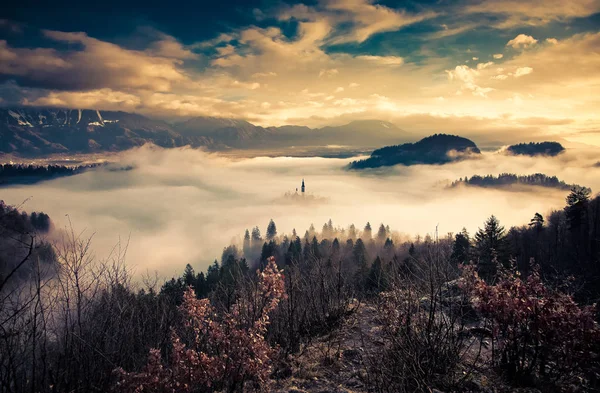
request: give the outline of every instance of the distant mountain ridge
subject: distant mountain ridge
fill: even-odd
[[[387,146],[373,151],[370,157],[366,159],[352,162],[349,167],[351,169],[363,169],[397,165],[436,164],[444,164],[463,159],[473,155],[479,155],[481,152],[475,143],[469,139],[458,136],[445,134],[435,134],[414,143],[406,143],[401,145]]]
[[[15,153],[25,155],[39,155],[57,153],[112,151],[126,150],[149,142],[164,147],[184,146],[188,142],[167,123],[150,119],[140,115],[125,112],[69,109],[35,108],[0,108],[0,151],[6,153]],[[207,139],[202,141],[203,145],[211,145],[214,141]]]
[[[85,109],[23,107],[25,108],[0,108],[0,153],[10,153],[28,156],[44,155],[58,153],[81,153],[126,150],[149,142],[163,147],[177,147],[189,145],[193,147],[204,147],[211,150],[219,150],[231,148],[278,148],[294,146],[323,146],[327,145],[370,146],[406,139],[406,133],[392,123],[376,120],[355,121],[341,126],[331,126],[314,129],[303,126],[287,125],[279,127],[260,127],[244,120],[210,117],[195,117],[171,124],[161,120],[154,120],[138,114],[116,111],[104,111]]]

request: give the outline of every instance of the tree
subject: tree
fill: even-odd
[[[544,223],[544,219],[542,215],[536,212],[534,216],[530,221],[529,226],[539,231],[543,228]]]
[[[371,226],[369,222],[367,222],[364,228],[363,234],[363,238],[366,240],[368,240],[372,239],[372,230]]]
[[[167,362],[163,362],[160,349],[151,349],[147,365],[141,373],[127,373],[121,368],[117,370],[118,379],[117,392],[170,392],[187,393],[211,391],[224,391],[228,392],[247,391],[253,385],[258,387],[260,391],[267,391],[277,349],[270,346],[265,338],[270,320],[269,316],[286,296],[283,274],[277,268],[274,258],[270,258],[264,272],[260,274],[255,290],[241,297],[232,307],[232,311],[219,315],[216,308],[206,299],[198,300],[191,290],[185,293],[183,305],[179,308],[184,322],[182,328],[172,330],[170,358]],[[250,313],[246,310],[259,310]]]
[[[565,210],[570,229],[577,229],[581,227],[584,222],[584,219],[586,215],[589,202],[589,197],[592,191],[588,188],[579,186],[575,186],[571,189],[571,193],[566,197],[567,206]]]
[[[220,280],[220,267],[217,260],[215,259],[214,263],[210,266],[208,268],[206,277],[207,291],[209,292],[213,290],[216,286]]]
[[[260,234],[260,230],[257,226],[252,229],[251,238],[253,247],[254,245],[255,247],[256,243],[262,243],[261,232]]]
[[[277,230],[276,225],[272,219],[271,219],[268,225],[266,233],[266,238],[267,240],[271,240],[275,238],[277,234]]]
[[[465,227],[461,232],[455,235],[455,239],[453,243],[453,248],[451,256],[451,260],[456,264],[468,262],[470,255],[470,240],[469,235]]]
[[[195,286],[196,282],[196,276],[193,267],[189,264],[187,264],[184,271],[183,277],[183,281],[186,286]]]
[[[208,293],[207,288],[206,279],[204,273],[205,272],[201,272],[197,275],[196,279],[196,283],[194,289],[195,289],[196,297],[198,298],[202,298],[206,297]]]
[[[386,241],[388,233],[386,228],[383,223],[382,223],[379,228],[377,235],[377,240],[382,243]]]
[[[357,234],[356,233],[356,228],[354,224],[351,224],[348,231],[348,238],[353,240],[356,239]]]
[[[367,290],[378,292],[385,290],[387,285],[386,279],[386,275],[384,274],[382,262],[378,255],[375,260],[371,266],[368,276],[367,285]]]
[[[250,233],[248,229],[246,229],[243,242],[243,249],[244,255],[248,255],[248,254],[250,250],[250,246],[251,242]]]
[[[505,229],[494,215],[486,220],[483,230],[480,228],[475,235],[475,247],[478,258],[479,272],[484,278],[488,279],[495,275],[495,266],[496,260],[502,263],[506,261],[506,244]]]

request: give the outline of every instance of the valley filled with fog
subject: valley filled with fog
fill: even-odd
[[[545,213],[564,207],[567,192],[549,188],[527,187],[498,189],[469,187],[446,188],[450,183],[462,177],[510,172],[522,175],[541,173],[591,188],[594,193],[600,190],[600,169],[596,165],[598,153],[597,149],[574,148],[556,157],[509,156],[496,152],[486,152],[479,158],[442,165],[397,166],[375,171],[350,171],[345,168],[355,158],[289,157],[235,157],[189,149],[164,149],[146,146],[111,157],[114,163],[73,176],[26,186],[13,186],[3,189],[2,199],[27,211],[42,211],[50,215],[57,229],[65,228],[71,222],[75,231],[92,237],[95,256],[100,259],[119,241],[129,241],[126,263],[138,273],[158,271],[161,276],[176,274],[188,263],[203,271],[232,241],[240,245],[244,230],[259,226],[263,234],[270,219],[275,220],[279,235],[290,234],[295,228],[300,236],[312,223],[318,229],[331,218],[335,226],[344,228],[354,223],[361,230],[368,221],[375,229],[383,222],[394,231],[406,236],[433,234],[437,225],[440,236],[466,228],[471,233],[475,232],[492,213],[507,227],[526,224],[536,212]],[[306,200],[284,198],[285,193],[299,192],[302,179],[306,181]]]

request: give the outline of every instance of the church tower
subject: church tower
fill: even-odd
[[[303,195],[305,192],[305,187],[304,178],[302,181],[301,191]]]

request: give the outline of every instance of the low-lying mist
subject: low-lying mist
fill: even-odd
[[[28,211],[43,211],[50,215],[57,228],[64,228],[72,221],[75,231],[94,236],[93,247],[98,258],[105,257],[118,240],[131,237],[126,261],[139,273],[156,270],[163,275],[179,274],[188,262],[198,269],[204,269],[232,242],[240,242],[245,229],[258,225],[263,235],[270,218],[276,222],[279,234],[290,233],[294,227],[301,236],[311,223],[318,229],[331,218],[335,226],[346,227],[353,223],[360,229],[369,221],[375,232],[382,221],[396,231],[410,235],[433,233],[438,224],[440,234],[460,231],[464,226],[471,234],[493,213],[506,226],[527,224],[536,211],[544,214],[551,210],[564,207],[566,192],[545,188],[496,190],[470,187],[446,188],[448,183],[461,177],[509,172],[519,174],[546,173],[565,181],[591,187],[594,193],[600,190],[600,168],[594,167],[599,151],[575,149],[553,158],[516,157],[493,153],[484,153],[481,159],[464,161],[440,166],[400,166],[377,172],[346,171],[345,167],[352,159],[318,158],[261,157],[233,159],[192,149],[163,149],[144,147],[121,154],[117,166],[135,168],[131,170],[96,169],[76,176],[58,179],[30,186],[20,186],[3,189],[2,197],[8,204],[19,204],[31,197],[21,209]],[[308,194],[315,196],[315,203],[301,203],[283,198],[284,193],[298,190],[304,177]]]

